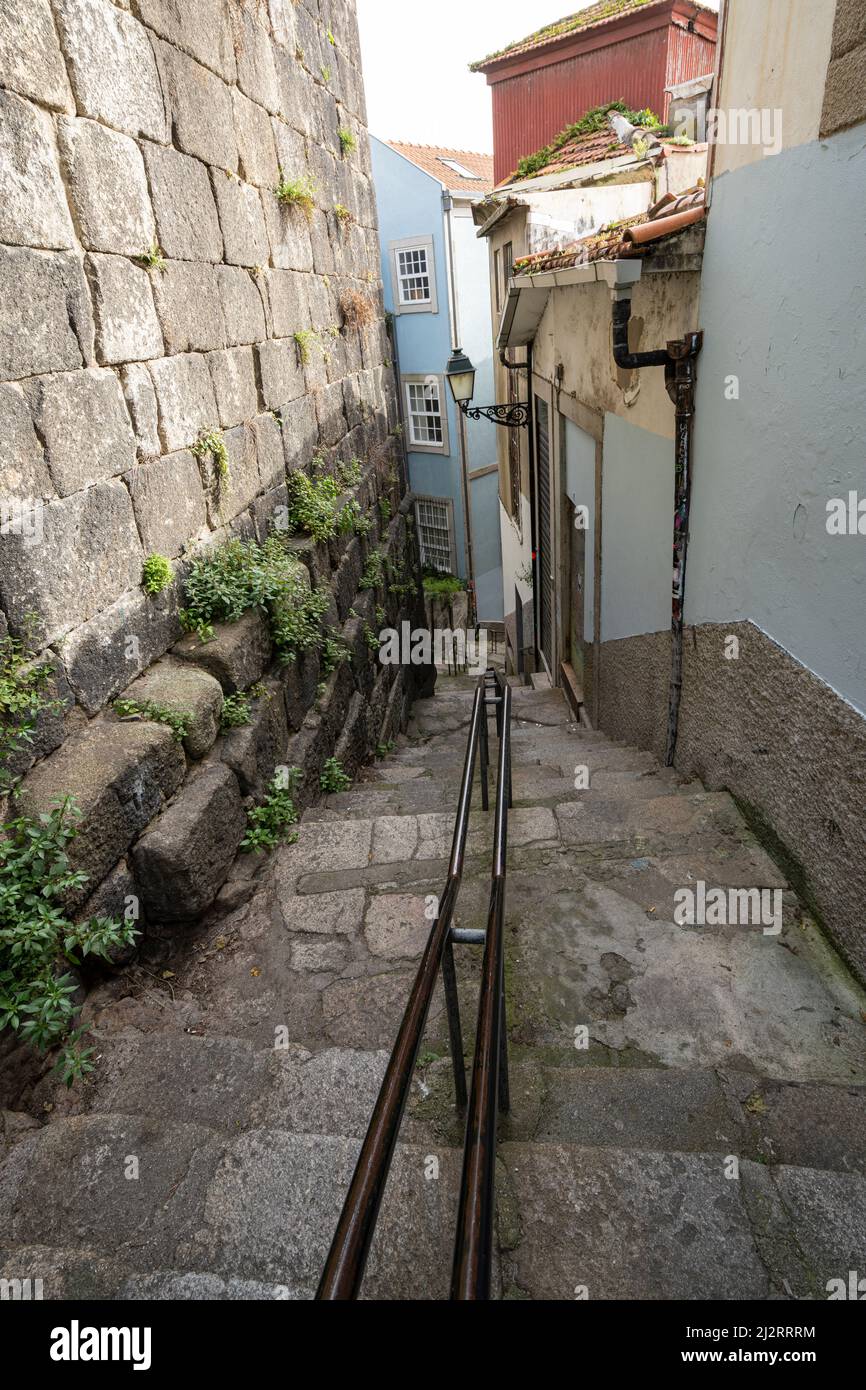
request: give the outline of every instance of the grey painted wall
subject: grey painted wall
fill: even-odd
[[[605,415],[603,451],[602,526],[601,636],[603,642],[669,629],[671,619],[672,553],[674,490],[673,443],[609,413]]]
[[[691,541],[687,578],[686,621],[690,624],[750,619],[857,708],[866,713],[866,536],[829,536],[825,527],[827,499],[866,492],[866,270],[862,221],[866,204],[866,143],[862,125],[833,138],[788,150],[722,177],[715,184],[704,261],[701,323],[706,339],[699,367]],[[725,400],[725,378],[739,377],[739,400]]]

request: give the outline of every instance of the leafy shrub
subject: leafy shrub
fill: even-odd
[[[151,554],[145,559],[142,570],[142,585],[146,593],[150,595],[157,595],[170,585],[174,576],[170,561],[165,557],[159,554]]]
[[[315,204],[315,186],[309,175],[303,175],[297,178],[287,178],[281,168],[279,181],[274,191],[279,203],[283,206],[294,206],[303,211],[308,220],[311,220]]]
[[[214,622],[236,622],[250,609],[259,609],[267,615],[274,644],[281,662],[292,661],[298,652],[317,645],[321,636],[321,618],[329,604],[327,592],[310,591],[305,569],[287,549],[284,538],[277,532],[272,532],[263,544],[233,539],[205,553],[193,562],[186,584],[186,608],[182,611],[185,628],[206,635]]]
[[[338,527],[337,501],[340,495],[340,486],[333,477],[325,474],[312,479],[304,470],[296,470],[288,476],[288,521],[291,529],[307,533],[317,540],[328,540],[336,534]]]
[[[342,485],[347,489],[359,486],[362,480],[362,466],[361,461],[357,458],[353,458],[347,463],[340,463],[338,470],[339,479]]]
[[[22,816],[4,825],[0,842],[0,1029],[7,1026],[41,1054],[60,1043],[64,1047],[57,1066],[67,1084],[92,1069],[92,1048],[83,1049],[78,1045],[85,1030],[74,1028],[76,983],[69,973],[57,973],[58,957],[75,966],[89,954],[108,959],[111,949],[132,944],[137,934],[133,924],[99,918],[73,925],[63,907],[64,895],[87,884],[87,874],[70,870],[66,847],[76,832],[72,821],[77,812],[69,796],[39,817]]]
[[[175,741],[180,743],[187,737],[192,718],[191,714],[176,711],[148,700],[142,701],[118,699],[114,703],[113,708],[122,719],[139,718],[163,724],[171,728]]]
[[[300,774],[298,768],[288,768],[288,775],[281,778],[278,774],[271,782],[268,793],[263,804],[247,811],[248,828],[239,848],[246,853],[268,851],[280,844],[295,840],[298,836],[290,834],[290,829],[298,820],[298,814],[293,799]]]
[[[337,793],[347,790],[351,785],[351,778],[347,775],[338,759],[332,757],[326,760],[320,778],[320,787],[327,793]]]
[[[134,258],[140,265],[149,270],[164,272],[166,267],[166,262],[163,254],[158,244],[154,243],[149,249]]]
[[[44,712],[57,712],[61,707],[59,700],[46,698],[44,692],[54,672],[54,667],[48,662],[35,663],[32,635],[35,616],[29,615],[25,622],[25,635],[23,639],[6,636],[0,640],[0,793],[9,790],[15,781],[8,767],[8,761],[32,741],[38,718]]]
[[[238,727],[249,725],[250,717],[249,699],[246,693],[238,692],[224,698],[220,719],[220,726],[223,731]]]
[[[466,590],[466,582],[452,575],[444,573],[425,572],[423,579],[424,594],[429,597],[447,597]]]
[[[357,146],[357,141],[354,132],[349,128],[340,126],[338,129],[338,137],[342,154],[345,156],[354,152]]]
[[[378,550],[374,550],[368,555],[359,583],[359,589],[364,590],[373,589],[382,583],[384,578],[383,565],[383,554]]]
[[[293,336],[297,347],[299,359],[302,365],[308,365],[312,358],[312,351],[314,347],[319,347],[322,351],[322,346],[319,335],[316,331],[309,329],[297,331]]]
[[[322,673],[326,678],[340,665],[348,661],[351,656],[351,649],[341,634],[333,629],[325,638],[322,648]]]

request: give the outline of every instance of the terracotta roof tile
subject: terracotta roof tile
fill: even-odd
[[[531,176],[521,176],[515,171],[500,186],[521,182],[527,177],[538,178],[581,167],[592,165],[607,160],[633,155],[632,147],[621,144],[611,129],[607,128],[568,141],[559,148],[542,167],[534,171]]]
[[[546,47],[572,35],[575,31],[598,27],[627,15],[661,3],[663,0],[599,0],[595,4],[547,25],[526,37],[470,65],[472,71],[484,71],[495,63],[507,58],[511,58]],[[693,0],[697,9],[710,9],[710,13],[716,13],[698,0]]]
[[[385,143],[451,190],[481,195],[492,190],[494,186],[493,165],[493,156],[474,152],[390,140]],[[464,178],[447,164],[442,161],[447,158],[478,177],[470,179]]]
[[[627,259],[641,256],[656,243],[677,234],[686,227],[702,220],[706,214],[704,186],[699,185],[678,196],[666,196],[646,213],[604,227],[597,233],[561,247],[515,261],[513,271],[515,276],[538,274],[544,271],[563,269],[602,260]]]

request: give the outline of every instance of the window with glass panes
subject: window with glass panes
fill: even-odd
[[[443,445],[443,428],[438,385],[434,383],[410,382],[406,384],[410,432],[410,443],[430,447],[437,447]]]
[[[448,573],[452,571],[452,549],[450,519],[450,508],[447,501],[434,499],[417,499],[416,504],[416,517],[422,564],[423,568]]]
[[[427,247],[419,246],[396,250],[400,304],[426,303],[430,301],[430,279]]]

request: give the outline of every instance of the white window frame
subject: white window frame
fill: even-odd
[[[401,377],[401,383],[407,427],[407,447],[410,452],[432,453],[450,455],[447,400],[445,394],[446,386],[444,376],[433,373],[426,374],[409,374]],[[441,423],[442,439],[441,443],[433,443],[416,440],[413,425],[413,410],[410,387],[414,386],[427,387],[435,382],[438,398],[439,410],[438,415]]]
[[[433,236],[420,235],[415,237],[406,238],[389,243],[389,253],[394,309],[394,315],[416,313],[438,313],[438,301],[435,268],[434,241]],[[427,276],[429,283],[429,296],[428,300],[403,302],[402,295],[402,277],[400,271],[400,252],[422,251],[426,254]]]
[[[455,528],[454,502],[452,498],[440,496],[425,495],[415,497],[415,511],[416,533],[418,537],[422,567],[433,568],[433,566],[425,565],[422,524],[420,510],[421,504],[431,504],[445,508],[449,547],[448,571],[442,571],[457,576],[457,562]]]

